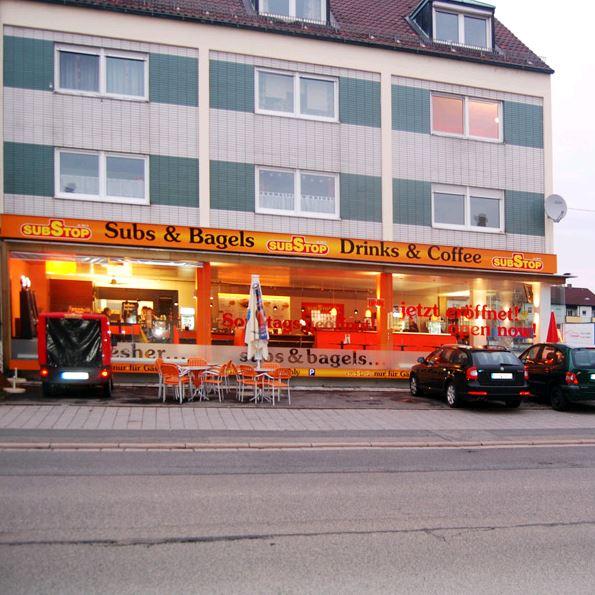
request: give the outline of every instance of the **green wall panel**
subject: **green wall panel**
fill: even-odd
[[[431,182],[401,179],[393,179],[393,223],[423,226],[431,226],[432,222],[431,213]]]
[[[539,148],[543,148],[543,108],[540,106],[505,101],[503,104],[504,110],[504,142],[509,144]]]
[[[378,82],[342,77],[339,80],[339,106],[340,120],[342,123],[373,127],[381,127],[381,112],[380,83]]]
[[[199,172],[198,160],[189,158],[150,155],[150,204],[156,204],[199,208],[198,190]]]
[[[210,60],[210,108],[217,109],[250,112],[254,112],[254,81],[255,77],[253,66],[239,63],[215,60]]]
[[[198,106],[198,62],[197,58],[151,53],[149,59],[149,95],[152,102],[192,106]]]
[[[545,236],[545,226],[544,195],[537,193],[513,191],[506,190],[505,193],[505,232],[510,233],[526,235]]]
[[[4,36],[4,64],[3,72],[4,86],[39,90],[52,91],[54,79],[54,44],[50,41],[9,36]]]
[[[340,219],[363,221],[381,222],[382,215],[381,178],[377,177],[342,173],[340,176]]]
[[[255,212],[255,168],[253,164],[240,163],[236,162],[210,161],[210,204],[212,209],[233,210],[247,212]]]
[[[429,134],[431,125],[430,118],[430,92],[425,89],[394,85],[392,87],[392,126],[393,130],[397,130]]]
[[[54,147],[51,146],[4,142],[4,191],[8,194],[18,194],[40,196],[54,196]]]

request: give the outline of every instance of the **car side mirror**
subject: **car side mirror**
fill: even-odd
[[[418,359],[417,357],[417,362],[421,364],[426,363],[426,359],[423,357],[419,357]]]

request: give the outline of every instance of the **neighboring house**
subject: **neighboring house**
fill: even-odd
[[[566,323],[588,323],[595,322],[595,294],[590,290],[586,288],[578,288],[571,285],[567,285],[564,292],[566,311]]]
[[[235,328],[241,326],[251,273],[260,273],[270,326],[282,360],[287,349],[375,350],[385,355],[339,364],[350,371],[400,368],[399,352],[430,350],[434,345],[454,340],[523,344],[546,332],[552,285],[558,284],[551,223],[544,214],[544,198],[552,192],[551,69],[497,20],[494,6],[472,0],[396,0],[389,2],[338,0],[106,0],[4,1],[0,5],[3,41],[3,118],[2,266],[10,283],[3,306],[4,350],[13,366],[34,359],[35,340],[22,332],[29,314],[21,310],[21,276],[30,278],[38,309],[113,310],[113,331],[118,339],[162,344],[178,353],[187,344],[228,346],[230,357],[239,357],[241,341]],[[117,352],[124,362],[151,358],[134,347]],[[319,368],[311,355],[299,360],[310,370]]]

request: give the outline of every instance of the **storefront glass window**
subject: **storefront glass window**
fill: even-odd
[[[335,352],[335,365],[382,367],[399,355],[398,362],[414,362],[417,354],[426,355],[443,344],[502,345],[519,352],[534,341],[536,323],[533,285],[502,277],[484,278],[452,272],[440,274],[402,272],[382,273],[359,267],[324,266],[320,264],[265,264],[259,259],[233,259],[212,263],[155,260],[118,256],[81,254],[63,249],[47,253],[11,252],[9,259],[12,359],[36,359],[35,321],[39,312],[105,312],[109,317],[116,357],[134,360],[155,358],[158,352],[175,358],[198,354],[196,345],[227,348],[226,358],[238,358],[245,351],[244,330],[251,274],[259,274],[272,354],[289,363],[289,356],[307,368],[324,363],[323,352]],[[27,288],[22,287],[23,276],[31,281]]]

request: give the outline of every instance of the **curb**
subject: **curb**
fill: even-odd
[[[175,442],[160,443],[120,442],[0,442],[0,451],[13,450],[37,450],[100,451],[104,450],[115,451],[183,451],[189,452],[211,450],[219,451],[240,450],[303,450],[320,449],[327,450],[350,449],[416,449],[457,448],[535,447],[560,446],[595,446],[595,439],[542,439],[544,440],[486,441],[419,442],[388,441],[332,442],[277,443],[273,442],[231,442],[227,443]]]

